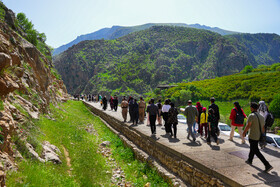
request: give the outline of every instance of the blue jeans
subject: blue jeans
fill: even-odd
[[[193,129],[192,129],[195,123],[193,124],[188,124],[188,136],[187,136],[189,139],[190,135],[191,135],[194,140],[195,138],[195,136],[193,132]]]

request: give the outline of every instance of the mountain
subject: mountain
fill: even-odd
[[[256,34],[247,34],[243,33],[245,34],[235,34],[225,37],[237,39],[239,43],[240,43],[246,46],[254,56],[256,61],[260,64],[266,64],[270,65],[277,62],[280,62],[280,39],[279,35],[275,34],[260,33]]]
[[[80,93],[100,93],[115,94],[119,95],[124,94],[136,95],[145,93],[153,89],[159,84],[167,84],[177,82],[185,82],[210,78],[238,73],[247,65],[257,66],[258,64],[253,55],[245,45],[239,43],[237,39],[233,38],[227,38],[219,34],[205,30],[182,27],[166,26],[154,26],[148,29],[132,33],[114,40],[100,40],[84,41],[73,46],[63,53],[58,56],[54,61],[55,66],[61,75],[68,90],[71,94]]]
[[[210,27],[198,24],[190,24],[190,25],[182,23],[150,23],[142,25],[128,27],[120,26],[114,26],[111,28],[104,28],[95,32],[88,34],[79,36],[74,40],[67,44],[61,46],[53,50],[53,56],[57,55],[68,49],[70,47],[82,41],[89,40],[94,40],[103,39],[107,40],[114,39],[124,36],[130,33],[147,29],[153,26],[178,26],[192,28],[203,29],[218,33],[222,35],[236,34],[238,32],[229,31],[221,29],[217,27]]]
[[[45,114],[49,114],[49,108],[50,104],[56,105],[59,102],[67,100],[68,96],[65,86],[53,66],[52,62],[48,58],[48,54],[47,46],[44,42],[35,40],[40,47],[38,48],[27,40],[29,35],[19,26],[19,22],[14,13],[1,2],[0,3],[0,91],[0,186],[5,186],[5,178],[7,170],[17,171],[18,166],[14,161],[23,159],[22,155],[27,154],[36,157],[36,155],[31,144],[35,142],[33,137],[30,136],[30,132],[33,131],[39,134],[38,127],[34,127],[34,123],[39,116]],[[40,51],[39,49],[44,50],[45,54]],[[40,145],[37,141],[36,145]],[[37,153],[37,160],[39,157]]]

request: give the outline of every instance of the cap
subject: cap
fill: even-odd
[[[190,100],[188,100],[188,103],[192,103],[192,101]]]

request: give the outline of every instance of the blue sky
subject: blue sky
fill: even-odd
[[[46,0],[2,0],[7,7],[11,9],[16,13],[23,12],[32,22],[37,30],[46,34],[47,38],[47,44],[55,48],[74,40],[77,36],[93,32],[106,27],[110,27],[114,25],[127,26],[141,25],[147,23],[180,23],[193,24],[197,23],[213,27],[218,27],[227,30],[250,33],[275,33],[280,35],[280,0],[137,0]]]

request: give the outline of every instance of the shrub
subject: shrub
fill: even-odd
[[[276,63],[272,65],[271,64],[271,69],[272,71],[276,71],[278,66],[279,67],[280,67],[280,63]]]
[[[274,96],[274,98],[270,104],[270,110],[274,115],[274,116],[279,118],[280,116],[280,94],[278,94]]]
[[[254,68],[253,67],[253,66],[248,65],[244,67],[244,68],[240,73],[244,74],[252,72]]]

